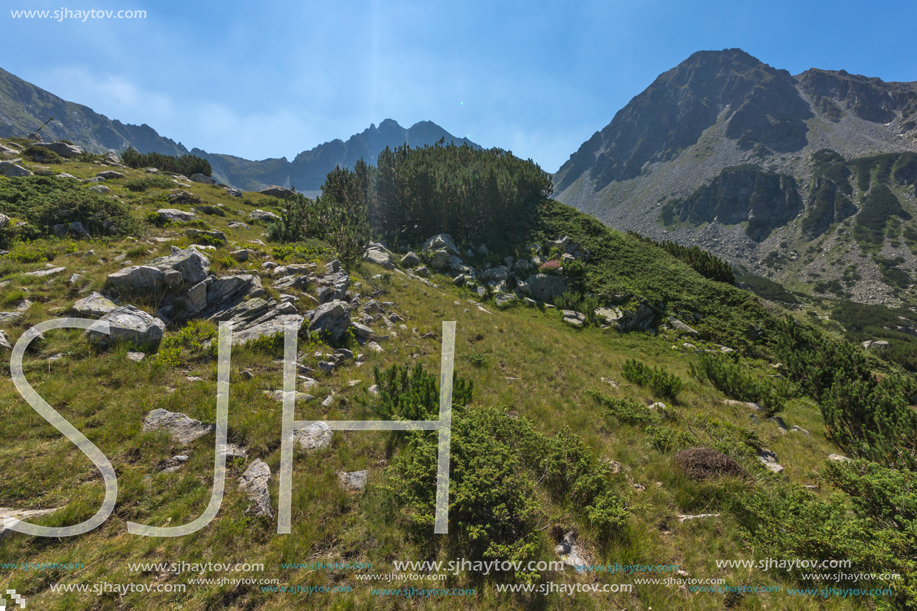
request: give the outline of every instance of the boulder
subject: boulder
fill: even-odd
[[[248,511],[259,517],[274,518],[268,486],[271,475],[270,467],[260,459],[255,459],[240,477],[238,488],[245,492],[252,504]]]
[[[269,337],[280,333],[284,333],[287,325],[291,324],[295,325],[298,330],[303,323],[304,319],[302,316],[293,314],[286,314],[272,317],[268,321],[252,324],[241,331],[233,334],[233,345],[240,345],[261,337]]]
[[[451,254],[457,255],[461,253],[456,246],[451,235],[447,234],[438,234],[428,239],[423,245],[421,250],[426,251],[436,251],[441,249],[445,249]]]
[[[189,212],[177,209],[161,209],[156,212],[162,219],[169,222],[187,222],[196,218],[196,216],[193,212]]]
[[[9,217],[4,214],[0,213],[0,229],[4,228],[8,225],[10,221]]]
[[[345,302],[338,300],[333,301],[320,305],[315,311],[310,323],[309,330],[319,332],[326,332],[330,333],[332,341],[339,341],[351,324],[350,313],[350,306]]]
[[[412,268],[418,266],[420,263],[420,258],[412,251],[410,251],[402,257],[401,262],[405,267],[410,267]]]
[[[559,240],[550,241],[550,240],[545,243],[545,249],[549,254],[556,247],[561,253],[565,253],[568,245],[570,244],[571,240],[569,237],[565,236]]]
[[[183,250],[173,247],[172,253],[166,256],[157,258],[150,262],[149,265],[162,269],[168,268],[180,272],[183,280],[190,284],[195,284],[203,280],[209,274],[210,264],[209,260],[202,254],[198,251],[192,248]]]
[[[236,261],[243,262],[247,261],[251,258],[256,254],[254,250],[248,249],[241,249],[235,251],[231,253],[232,256]]]
[[[151,431],[164,430],[168,432],[177,443],[185,445],[216,430],[215,425],[203,423],[184,414],[172,412],[160,408],[150,411],[144,419],[143,431]]]
[[[282,217],[268,211],[264,211],[260,209],[255,210],[248,214],[248,220],[256,222],[273,222],[278,220]]]
[[[684,333],[687,333],[693,336],[699,336],[699,332],[692,328],[678,319],[672,316],[668,317],[668,322],[677,330]]]
[[[103,178],[107,180],[119,179],[124,178],[124,174],[116,171],[107,170],[97,173],[97,176]]]
[[[445,249],[434,252],[430,260],[430,267],[438,271],[446,268],[449,263],[450,257],[449,253]]]
[[[0,161],[0,175],[12,178],[19,177],[31,176],[32,172],[17,164],[22,160],[18,159],[9,161]]]
[[[76,145],[66,143],[58,140],[50,143],[43,143],[41,142],[33,143],[32,146],[47,149],[65,158],[71,158],[81,154],[84,152],[82,148]]]
[[[495,304],[498,308],[501,307],[505,307],[510,305],[516,301],[516,296],[511,293],[501,293],[496,295],[494,299]]]
[[[562,321],[575,327],[582,327],[586,321],[586,316],[582,313],[570,310],[562,310]]]
[[[416,275],[422,278],[426,278],[430,276],[430,270],[425,266],[420,266],[413,270]]]
[[[324,448],[329,446],[332,439],[333,433],[325,422],[316,422],[306,428],[294,431],[294,440],[302,448],[306,450],[314,450]]]
[[[93,292],[90,296],[79,300],[73,305],[73,312],[79,316],[98,319],[102,317],[118,307],[115,303],[97,292]]]
[[[110,286],[136,294],[149,294],[161,290],[165,285],[165,273],[157,267],[145,265],[143,266],[131,266],[110,274],[107,279]]]
[[[594,316],[605,324],[612,325],[622,318],[623,314],[619,308],[611,307],[598,308],[594,310]]]
[[[105,347],[116,341],[126,341],[138,346],[147,345],[159,345],[166,327],[162,321],[130,305],[115,308],[100,318],[100,322],[107,322],[111,334],[106,334],[95,328],[88,329],[84,334],[91,340]]]
[[[210,240],[218,241],[223,244],[227,244],[227,239],[224,233],[219,231],[208,231],[196,229],[188,229],[185,234],[194,239],[198,239],[205,237]]]
[[[4,331],[0,331],[0,348],[3,348],[7,350],[12,350],[12,346],[8,336]]]
[[[210,215],[214,215],[222,217],[226,217],[226,213],[222,206],[202,205],[194,207],[195,212],[202,214]]]
[[[290,189],[284,187],[273,185],[260,189],[258,193],[283,199],[288,199],[295,196],[295,192]]]
[[[196,204],[201,202],[200,197],[190,192],[177,190],[170,192],[169,197],[170,201],[177,204]]]
[[[370,339],[374,339],[376,336],[375,332],[369,327],[363,324],[356,322],[351,322],[350,328],[353,332],[356,337],[369,340]]]
[[[868,350],[886,350],[889,346],[889,342],[884,340],[869,340],[862,342],[863,347]]]
[[[233,197],[239,198],[243,198],[243,194],[241,190],[232,187],[228,187],[224,189],[227,193],[227,194]]]
[[[190,176],[190,180],[197,183],[209,185],[213,185],[218,184],[216,180],[209,176],[204,175],[200,173],[195,173]]]
[[[369,249],[364,253],[364,258],[367,262],[382,266],[385,270],[393,270],[395,267],[390,254],[384,251],[373,249]]]
[[[834,454],[830,454],[827,459],[834,462],[852,462],[852,459],[842,455]]]
[[[259,275],[251,274],[240,274],[216,278],[207,288],[207,306],[218,310],[234,306],[245,297],[261,297],[264,293]]]
[[[532,298],[544,302],[553,302],[554,298],[562,295],[567,291],[567,287],[563,277],[544,274],[534,274],[526,281]]]
[[[366,485],[368,477],[368,471],[364,470],[349,472],[338,472],[337,474],[342,487],[347,491],[356,492],[362,491]]]

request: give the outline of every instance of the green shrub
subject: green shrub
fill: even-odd
[[[271,241],[282,242],[302,242],[306,240],[317,240],[329,243],[341,258],[354,260],[362,256],[369,239],[369,228],[364,211],[357,209],[350,209],[344,204],[333,201],[331,197],[321,196],[314,202],[298,194],[288,200],[282,211],[280,220],[271,223],[268,228],[268,237]]]
[[[163,176],[145,176],[128,180],[124,185],[127,189],[133,192],[142,192],[151,188],[170,189],[176,185],[170,178]]]
[[[783,409],[784,402],[795,395],[793,388],[786,380],[780,379],[771,382],[763,380],[741,365],[732,361],[729,357],[711,354],[705,354],[700,357],[699,364],[689,363],[691,374],[700,381],[708,381],[728,397],[735,400],[759,403],[770,417]]]
[[[32,162],[57,164],[64,163],[65,159],[55,152],[45,148],[32,145],[25,148],[21,153],[22,157],[27,160]]]
[[[660,243],[648,237],[643,236],[633,231],[628,231],[628,234],[646,243],[654,245],[660,248],[676,258],[683,261],[704,277],[712,280],[729,284],[735,284],[735,278],[731,266],[725,261],[701,249],[697,246],[686,247],[675,242],[666,240]],[[672,209],[674,215],[674,203]]]
[[[374,379],[379,391],[378,400],[374,408],[377,413],[386,419],[401,420],[430,420],[439,418],[439,392],[437,386],[437,375],[426,372],[419,363],[412,371],[406,366],[394,365],[384,372],[375,366],[373,371]],[[460,378],[454,373],[452,401],[454,405],[465,406],[472,400],[473,390],[473,382]]]
[[[186,350],[192,358],[212,358],[218,354],[217,329],[212,322],[200,320],[192,320],[176,334],[164,337],[160,343],[159,349],[153,360],[153,364],[168,367],[178,367]]]
[[[605,408],[606,413],[610,416],[623,423],[633,425],[644,425],[656,422],[660,420],[660,414],[634,399],[614,397],[593,391],[590,391],[590,395],[601,405]]]
[[[153,167],[163,171],[179,174],[189,177],[194,174],[198,173],[211,177],[212,171],[210,163],[205,159],[189,154],[178,157],[152,152],[143,155],[132,148],[128,148],[120,154],[123,164],[134,169]]]
[[[657,395],[676,402],[678,393],[683,389],[683,381],[674,374],[670,374],[659,366],[651,367],[640,361],[629,359],[624,363],[622,374],[628,381],[650,389]]]

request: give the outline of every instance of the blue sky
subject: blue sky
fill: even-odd
[[[699,50],[739,47],[769,64],[796,74],[810,67],[841,69],[890,81],[917,81],[912,45],[917,5],[910,1],[882,3],[881,8],[864,2],[710,1],[549,2],[489,1],[448,2],[384,0],[336,3],[127,0],[8,0],[0,17],[4,43],[0,67],[55,94],[127,123],[148,123],[161,134],[193,147],[255,159],[295,155],[327,140],[347,137],[389,117],[406,126],[429,119],[457,136],[466,136],[484,146],[505,148],[553,173],[586,140],[659,75]],[[9,10],[64,9],[146,10],[146,20],[13,20]]]

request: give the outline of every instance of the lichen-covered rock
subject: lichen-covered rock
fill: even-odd
[[[124,341],[139,346],[149,345],[154,346],[158,345],[164,333],[165,326],[162,321],[131,305],[126,305],[112,310],[100,318],[98,322],[108,322],[109,334],[103,333],[96,324],[85,332],[89,340],[105,346],[118,341]]]

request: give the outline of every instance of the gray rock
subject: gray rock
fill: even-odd
[[[605,324],[613,324],[622,318],[623,314],[619,308],[611,306],[613,307],[610,307],[597,308],[594,312],[594,316]]]
[[[4,228],[8,225],[10,221],[9,217],[4,214],[0,213],[0,229]]]
[[[270,186],[260,189],[258,193],[283,199],[288,199],[295,196],[295,192],[287,188],[275,185],[270,185]]]
[[[184,414],[171,412],[161,408],[150,411],[144,419],[143,431],[151,431],[164,430],[168,432],[177,443],[185,445],[199,438],[215,431],[216,427],[212,424],[206,424],[191,418]]]
[[[350,327],[356,337],[364,339],[374,339],[376,336],[375,332],[369,327],[360,323],[356,322],[351,322]]]
[[[842,455],[834,454],[830,454],[827,459],[834,462],[852,462],[852,459]]]
[[[589,564],[585,550],[579,545],[575,532],[570,531],[565,534],[561,542],[555,547],[555,551],[564,564],[575,567]]]
[[[430,266],[435,270],[441,270],[447,267],[449,263],[450,257],[449,253],[445,249],[434,252],[430,260]]]
[[[529,287],[532,298],[544,302],[553,302],[554,298],[559,296],[568,290],[563,277],[544,274],[534,274],[527,279],[526,283]]]
[[[70,232],[74,235],[81,238],[87,238],[91,237],[88,231],[84,225],[80,221],[77,221],[70,223],[69,228]]]
[[[584,314],[570,310],[562,310],[562,321],[575,327],[582,327],[586,321],[586,317]]]
[[[255,222],[271,222],[275,221],[280,220],[281,217],[271,212],[259,209],[254,210],[248,216],[248,220]]]
[[[231,253],[233,257],[236,261],[243,262],[247,261],[256,254],[254,250],[248,249],[240,249]]]
[[[570,243],[571,239],[566,236],[558,240],[550,241],[550,240],[545,243],[545,249],[549,254],[553,248],[556,248],[562,253],[566,252],[567,247]]]
[[[425,266],[420,266],[413,270],[416,275],[423,278],[426,278],[430,276],[430,270]]]
[[[171,222],[187,222],[193,220],[197,216],[193,213],[184,211],[177,209],[161,209],[156,212],[164,220]]]
[[[128,291],[137,294],[149,294],[161,290],[164,285],[164,272],[157,267],[149,266],[130,266],[108,275],[108,284],[116,288]]]
[[[268,337],[279,333],[283,333],[287,324],[291,324],[295,325],[297,329],[303,324],[304,318],[298,315],[288,314],[274,317],[267,321],[254,324],[237,333],[233,333],[233,345],[240,345],[257,338],[262,337]]]
[[[224,189],[227,193],[227,194],[233,197],[239,198],[243,198],[243,194],[241,190],[235,188],[229,187],[228,187]]]
[[[366,251],[364,255],[364,258],[367,262],[382,266],[385,270],[393,270],[395,267],[390,254],[387,252],[371,248]]]
[[[350,326],[351,322],[350,315],[350,306],[345,302],[338,300],[333,301],[320,305],[316,310],[309,326],[309,331],[322,332],[329,332],[333,341],[338,341]]]
[[[805,429],[796,425],[795,425],[791,428],[790,432],[798,432],[803,434],[807,436],[810,436],[810,432]]]
[[[412,268],[418,266],[420,263],[420,259],[412,250],[402,257],[401,262],[403,266]]]
[[[889,348],[889,342],[884,340],[869,340],[862,342],[863,347],[868,350],[883,350]]]
[[[763,408],[759,404],[752,402],[746,402],[726,399],[722,402],[727,405],[735,406],[748,409],[752,411],[763,411]]]
[[[271,473],[269,466],[259,459],[255,459],[240,477],[238,488],[245,492],[252,504],[248,511],[259,517],[273,518],[274,514],[272,509],[269,491],[269,484]]]
[[[210,263],[206,256],[192,248],[181,250],[173,247],[173,252],[169,255],[155,259],[148,264],[161,269],[168,268],[180,272],[184,281],[190,284],[195,284],[205,279],[209,273],[210,267]]]
[[[178,204],[197,204],[201,201],[200,197],[190,192],[181,190],[177,190],[170,192],[169,198],[170,202]]]
[[[460,252],[456,246],[451,235],[447,234],[438,234],[426,240],[421,249],[423,251],[434,251],[444,249],[450,253],[456,255],[460,254]]]
[[[124,178],[124,174],[116,171],[107,170],[97,173],[97,176],[108,180],[116,179],[120,179]]]
[[[32,144],[32,146],[43,148],[51,151],[65,158],[71,158],[79,155],[84,152],[82,148],[76,145],[68,144],[61,141],[53,141],[55,142],[47,143],[37,142]]]
[[[24,274],[24,275],[28,276],[41,277],[46,277],[51,275],[55,275],[67,269],[63,267],[53,267],[46,269],[38,270]]]
[[[494,300],[497,307],[504,307],[510,305],[516,301],[516,296],[511,293],[501,293],[495,296]]]
[[[204,282],[200,282],[189,288],[185,295],[185,299],[187,303],[189,312],[199,312],[205,309],[207,304],[207,286]]]
[[[620,323],[622,329],[626,331],[641,330],[647,329],[652,323],[655,317],[655,313],[646,303],[640,303],[635,312],[627,313]]]
[[[693,336],[699,336],[699,332],[687,325],[678,319],[672,316],[668,317],[668,322],[676,329],[684,333],[687,333]]]
[[[209,239],[218,241],[223,244],[227,244],[227,239],[224,233],[219,231],[207,231],[195,229],[188,229],[185,234],[194,239],[198,239],[205,236]]]
[[[211,177],[199,173],[195,173],[190,176],[190,180],[197,183],[209,185],[214,185],[218,182]]]
[[[31,176],[32,172],[17,164],[22,160],[17,159],[10,161],[0,161],[0,175],[12,178],[19,177]]]
[[[161,320],[155,318],[131,305],[126,305],[112,310],[100,318],[100,322],[107,322],[110,330],[110,335],[93,328],[88,329],[84,334],[91,340],[105,347],[116,341],[126,341],[138,346],[147,345],[158,345],[164,333],[165,325]]]
[[[232,307],[245,297],[261,297],[264,293],[259,276],[254,274],[240,274],[216,278],[207,288],[207,303],[209,308],[220,309]]]
[[[214,215],[222,217],[226,217],[226,212],[222,207],[218,206],[205,205],[202,205],[194,207],[195,212],[202,213],[200,214]]]
[[[79,316],[98,319],[104,316],[119,306],[98,292],[93,292],[87,297],[79,300],[73,305],[73,312]]]
[[[337,474],[342,487],[346,490],[353,492],[358,492],[363,490],[366,485],[368,477],[368,471],[364,470],[349,472],[338,472]]]
[[[0,347],[8,350],[12,350],[12,346],[9,339],[8,335],[4,331],[0,330]]]
[[[100,194],[109,194],[113,191],[107,186],[98,184],[90,187],[89,190],[93,191]]]
[[[265,389],[262,393],[276,401],[281,402],[284,400],[284,390],[276,390],[270,391]],[[305,393],[297,391],[294,391],[294,395],[296,402],[312,400],[314,397]]]
[[[145,358],[146,354],[142,352],[127,352],[127,359],[138,363]]]
[[[325,422],[316,422],[308,427],[294,432],[294,440],[302,448],[306,450],[314,450],[328,447],[332,441],[333,433]]]

